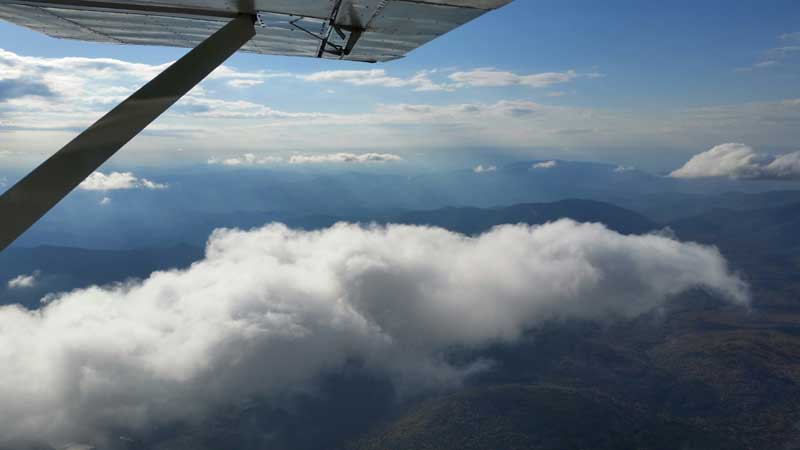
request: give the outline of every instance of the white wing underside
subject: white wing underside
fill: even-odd
[[[0,19],[55,37],[108,43],[186,47],[194,47],[239,14],[258,15],[257,35],[241,49],[252,53],[329,58],[370,62],[387,61],[400,58],[421,45],[491,10],[507,4],[512,0],[432,0],[420,1],[396,0],[81,0],[0,0]]]

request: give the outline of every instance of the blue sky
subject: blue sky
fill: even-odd
[[[157,164],[193,164],[234,159],[249,153],[264,161],[286,161],[293,156],[339,152],[392,154],[419,165],[449,160],[491,164],[492,155],[597,160],[637,166],[651,170],[670,170],[692,155],[726,142],[743,142],[765,152],[780,153],[798,150],[796,129],[800,128],[800,3],[790,1],[618,2],[518,0],[438,39],[398,61],[374,65],[299,58],[238,54],[225,63],[234,73],[204,82],[193,103],[184,103],[160,119],[148,133],[138,138],[111,162],[123,166]],[[51,89],[97,93],[98,98],[72,111],[70,107],[83,100],[65,95],[52,99],[31,97],[0,100],[0,134],[0,167],[32,167],[153,74],[145,66],[158,66],[180,57],[186,49],[108,45],[54,39],[5,23],[0,23],[0,48],[18,58],[27,58],[25,71],[16,73],[0,64],[0,79],[32,79],[44,72],[38,61],[46,60],[83,80]],[[74,74],[82,68],[59,63],[65,57],[106,58],[143,65],[119,69],[118,77],[95,78]],[[231,110],[227,117],[210,117],[206,110]],[[255,80],[252,85],[245,81],[234,88],[232,80]],[[416,75],[435,88],[412,81]],[[61,103],[60,111],[46,105]]]

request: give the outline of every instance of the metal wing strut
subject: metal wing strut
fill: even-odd
[[[228,23],[100,119],[3,194],[0,198],[0,252],[8,246],[116,152],[245,44],[255,35],[254,16],[241,15]]]

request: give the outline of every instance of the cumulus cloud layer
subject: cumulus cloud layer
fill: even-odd
[[[426,386],[456,383],[480,363],[457,365],[447,362],[443,353],[455,346],[478,348],[489,343],[515,339],[528,328],[550,318],[608,319],[635,316],[659,306],[672,296],[693,287],[705,287],[734,302],[747,302],[747,286],[727,269],[725,261],[715,249],[654,235],[623,236],[598,225],[563,220],[542,226],[502,226],[474,239],[437,228],[406,226],[370,227],[342,224],[317,232],[294,231],[277,224],[249,231],[216,230],[208,241],[205,258],[185,270],[154,273],[146,280],[121,286],[95,287],[51,297],[49,303],[36,312],[12,305],[0,309],[0,447],[40,439],[57,446],[69,442],[96,442],[107,431],[135,433],[150,426],[199,417],[220,404],[255,395],[267,396],[310,385],[317,376],[355,358],[403,386]]]
[[[694,156],[684,165],[670,174],[671,177],[678,178],[727,177],[733,178],[749,179],[800,180],[800,151],[776,156],[758,153],[751,147],[744,144],[734,143],[727,143],[715,147],[707,151]]]
[[[106,174],[99,172],[94,172],[79,185],[79,189],[90,191],[105,191],[135,189],[164,189],[168,187],[166,184],[157,183],[145,178],[137,178],[132,172],[113,172]]]

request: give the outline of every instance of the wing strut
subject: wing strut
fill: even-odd
[[[0,198],[0,252],[8,246],[116,152],[196,85],[255,35],[254,16],[241,15],[228,23],[100,119],[3,194]]]

